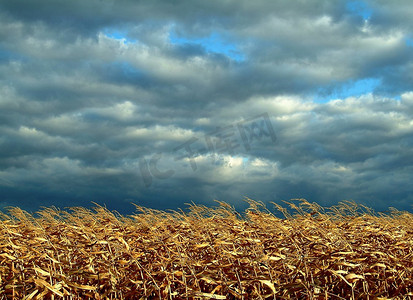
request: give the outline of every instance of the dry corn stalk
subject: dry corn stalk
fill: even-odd
[[[289,202],[290,210],[277,205],[284,217],[277,217],[261,203],[246,199],[251,206],[242,217],[230,205],[221,202],[218,208],[191,205],[189,212],[164,212],[138,207],[135,216],[123,217],[98,206],[93,210],[74,208],[69,212],[51,208],[43,209],[34,216],[17,208],[10,209],[7,214],[0,214],[0,299],[134,299],[146,298],[165,299],[341,299],[410,299],[413,295],[413,214],[394,210],[388,215],[378,214],[352,203],[343,203],[337,207],[324,208],[304,200]]]

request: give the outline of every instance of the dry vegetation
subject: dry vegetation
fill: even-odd
[[[43,209],[34,216],[17,208],[12,208],[5,214],[0,215],[1,232],[0,249],[0,299],[119,299],[350,299],[411,299],[413,295],[413,214],[394,210],[388,214],[377,214],[366,208],[347,202],[327,209],[301,199],[288,203],[290,209],[275,205],[285,216],[279,219],[259,203],[248,199],[250,207],[242,217],[230,206],[224,203],[215,208],[192,205],[189,212],[164,212],[138,207],[136,215],[125,217],[98,206],[93,210],[74,208],[67,212],[52,208]]]

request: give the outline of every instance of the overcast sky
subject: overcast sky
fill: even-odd
[[[124,213],[134,211],[132,203],[158,209],[185,208],[185,203],[215,205],[214,199],[227,202],[241,209],[245,208],[244,197],[267,202],[303,198],[329,207],[343,200],[353,200],[381,211],[391,207],[413,211],[413,4],[412,0],[376,1],[315,0],[301,1],[197,1],[47,1],[12,1],[0,0],[0,207],[17,206],[32,211],[42,206],[91,206],[93,201]]]

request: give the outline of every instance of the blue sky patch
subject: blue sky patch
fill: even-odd
[[[104,35],[110,38],[122,41],[125,44],[137,43],[137,40],[131,39],[128,36],[128,32],[125,30],[110,28],[105,28],[103,31]]]
[[[0,63],[4,62],[8,62],[14,60],[23,60],[24,58],[23,56],[18,53],[9,51],[10,50],[2,49],[0,46]]]
[[[208,37],[196,38],[188,38],[179,36],[172,30],[169,36],[171,44],[193,44],[202,46],[207,52],[210,52],[222,54],[236,61],[245,61],[245,56],[238,50],[236,45],[228,42],[223,39],[221,35],[214,33],[210,34]]]
[[[338,99],[344,99],[350,97],[356,97],[374,92],[375,88],[379,86],[382,80],[375,78],[368,78],[355,81],[351,80],[344,83],[339,87],[334,89],[333,91],[328,93],[326,96],[319,98],[315,102],[327,102],[331,100]],[[321,94],[326,94],[325,90],[320,89]]]
[[[347,10],[352,14],[361,16],[364,20],[368,20],[371,16],[372,15],[372,11],[365,1],[353,0],[351,1],[347,1],[346,6]]]

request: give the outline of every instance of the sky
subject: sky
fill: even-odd
[[[135,211],[132,203],[154,209],[185,209],[187,203],[215,206],[214,200],[224,201],[241,210],[246,208],[246,197],[269,204],[300,198],[326,206],[336,205],[343,200],[354,201],[382,212],[392,207],[413,212],[413,4],[411,0],[380,0],[350,1],[346,0],[256,1],[243,0],[213,1],[121,1],[0,0],[0,209],[15,205],[32,212],[45,207],[92,206],[97,203],[125,214]]]

